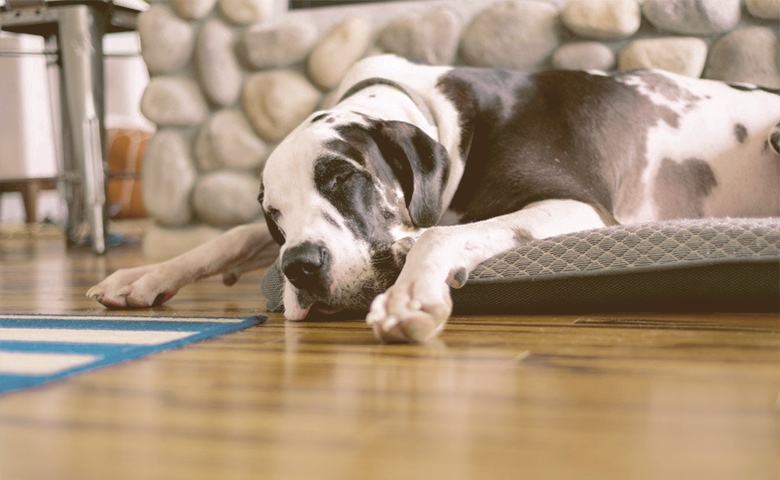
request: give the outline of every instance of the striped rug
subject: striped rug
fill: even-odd
[[[0,319],[0,394],[39,385],[77,373],[187,344],[266,322],[266,318],[260,315],[248,318],[91,315],[39,315],[1,314]]]

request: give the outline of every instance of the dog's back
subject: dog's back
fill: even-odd
[[[643,170],[638,192],[624,192],[626,200],[617,202],[616,216],[624,221],[700,217],[780,216],[780,155],[769,139],[780,117],[780,94],[776,91],[749,86],[730,85],[715,81],[696,79],[660,72],[636,72],[622,77],[639,79],[638,90],[674,113],[674,117],[658,122],[648,130],[646,146],[647,164]],[[635,196],[645,196],[644,206],[638,206]]]
[[[466,159],[463,179],[450,207],[462,214],[463,221],[475,221],[514,211],[542,198],[571,198],[605,207],[622,223],[679,218],[742,216],[774,216],[780,214],[780,156],[770,138],[780,117],[780,93],[752,86],[733,85],[647,70],[614,73],[554,71],[533,74],[460,68],[447,71],[438,78],[438,88],[458,110],[461,133],[460,154]]]

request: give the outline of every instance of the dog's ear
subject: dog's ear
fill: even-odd
[[[265,218],[266,224],[272,237],[279,245],[283,245],[285,242],[285,238],[281,231],[274,220],[266,211],[264,207],[262,210]],[[258,201],[262,206],[264,198],[264,187],[261,180],[260,190],[258,197]]]
[[[409,123],[398,121],[378,121],[369,131],[381,154],[383,159],[390,168],[395,178],[399,181],[412,222],[418,227],[430,227],[438,222],[444,208],[442,195],[450,172],[450,160],[445,148],[417,127]]]

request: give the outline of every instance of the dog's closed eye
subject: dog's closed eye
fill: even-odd
[[[353,170],[346,170],[335,173],[325,184],[326,189],[333,189],[337,188],[341,186],[351,179],[356,172]]]
[[[333,192],[344,186],[351,180],[355,178],[358,171],[356,167],[346,160],[330,158],[332,159],[323,159],[318,162],[315,168],[315,182],[323,192]]]

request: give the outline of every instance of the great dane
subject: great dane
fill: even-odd
[[[340,89],[341,101],[331,109],[315,112],[274,149],[263,171],[260,198],[267,222],[237,227],[210,242],[167,262],[117,271],[87,293],[109,308],[144,307],[162,304],[185,285],[207,275],[222,274],[225,285],[234,283],[243,272],[272,264],[277,259],[286,278],[283,297],[285,318],[301,321],[313,312],[368,311],[367,320],[380,340],[424,342],[440,333],[452,311],[450,289],[462,286],[473,269],[484,260],[532,240],[604,226],[678,218],[766,216],[780,215],[780,92],[749,85],[723,83],[646,70],[612,72],[544,71],[538,73],[418,65],[394,56],[376,56],[357,63],[346,76]]]

